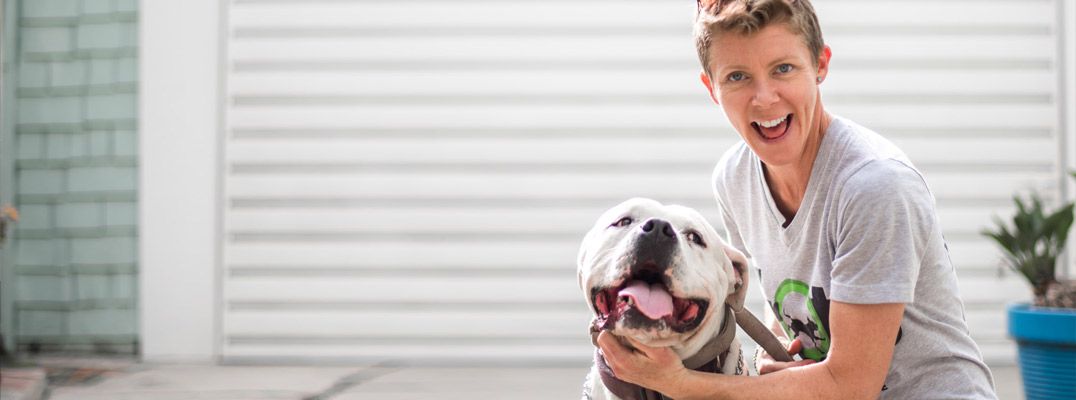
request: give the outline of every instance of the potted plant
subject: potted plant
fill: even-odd
[[[1008,307],[1008,327],[1010,336],[1017,342],[1020,366],[1026,398],[1030,400],[1045,399],[1071,399],[1076,390],[1076,282],[1058,280],[1056,273],[1057,258],[1064,248],[1073,219],[1073,203],[1064,204],[1052,212],[1047,212],[1037,194],[1031,194],[1029,203],[1025,203],[1019,196],[1013,197],[1017,209],[1010,225],[996,218],[996,230],[985,230],[981,233],[991,238],[1003,249],[1005,265],[1027,279],[1032,288],[1035,302],[1013,304]]]

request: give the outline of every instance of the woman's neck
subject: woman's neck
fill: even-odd
[[[821,116],[817,130],[812,136],[813,140],[809,140],[799,161],[788,165],[773,166],[762,164],[764,175],[771,194],[779,210],[786,220],[792,220],[798,211],[805,196],[815,161],[817,157],[825,132],[829,125],[831,118],[828,114],[823,112]]]
[[[810,165],[804,170],[800,168],[775,168],[763,164],[763,170],[770,192],[777,207],[786,220],[791,220],[797,212],[805,195],[810,176]]]

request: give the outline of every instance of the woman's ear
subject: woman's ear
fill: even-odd
[[[706,88],[711,98],[715,104],[720,104],[716,97],[712,83],[708,75],[704,69],[700,73],[700,78],[703,84]]]
[[[832,56],[832,52],[830,47],[827,45],[823,47],[823,48],[818,60],[817,82],[822,83],[828,73],[828,66]]]

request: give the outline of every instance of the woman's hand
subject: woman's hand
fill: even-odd
[[[598,344],[602,351],[606,362],[612,370],[616,377],[627,382],[639,385],[668,395],[680,386],[680,382],[686,377],[687,370],[677,354],[667,347],[648,347],[629,337],[625,337],[635,349],[631,349],[621,344],[616,337],[607,331],[602,331],[598,338]]]
[[[792,367],[796,367],[815,363],[817,361],[810,359],[806,359],[798,361],[788,362],[777,362],[769,354],[764,351],[760,351],[756,353],[756,359],[755,364],[759,374],[763,375]],[[794,356],[802,350],[802,342],[797,338],[790,343],[787,349],[788,355]]]

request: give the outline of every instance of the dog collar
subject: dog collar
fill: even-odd
[[[736,320],[731,308],[726,304],[725,317],[719,332],[694,355],[682,361],[686,367],[699,372],[718,373],[723,369],[723,360],[727,358],[732,342],[735,338],[736,326]],[[595,362],[603,385],[618,397],[624,400],[664,400],[668,398],[656,391],[623,381],[616,377],[606,362],[599,349],[596,348],[594,354]],[[590,329],[591,333],[592,343],[597,347],[597,338],[601,330],[592,324]]]

